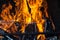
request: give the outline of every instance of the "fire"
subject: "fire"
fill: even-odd
[[[10,28],[12,28],[13,33],[15,33],[15,31],[17,31],[17,28],[16,25],[14,24],[14,22],[18,22],[21,23],[21,26],[22,27],[20,31],[22,31],[23,34],[25,32],[25,29],[28,24],[30,24],[30,23],[35,22],[37,24],[38,32],[44,32],[44,23],[45,23],[45,19],[43,19],[43,16],[44,16],[42,11],[40,10],[41,9],[41,7],[44,7],[44,12],[45,12],[45,15],[46,17],[48,17],[48,14],[47,14],[47,2],[45,0],[13,0],[15,2],[15,9],[13,9],[13,7],[12,4],[8,3],[8,6],[6,4],[3,4],[2,8],[4,9],[2,11],[0,15],[0,17],[2,17],[2,18],[5,22],[3,23],[3,22],[1,22],[3,26],[3,29],[6,30],[7,32],[10,32]],[[41,37],[41,40],[45,40],[45,35],[39,35],[37,36],[37,40],[40,40],[40,37]],[[9,11],[12,10],[13,11],[14,10],[15,11],[15,13],[13,12]],[[41,5],[45,3],[45,5]],[[30,7],[28,8],[28,6]],[[29,9],[29,8],[31,8]],[[13,9],[13,10],[12,10]],[[30,11],[30,12],[29,12]],[[6,22],[7,22],[7,23]]]

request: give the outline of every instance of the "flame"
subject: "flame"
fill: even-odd
[[[47,8],[47,2],[44,0],[13,0],[15,3],[15,14],[14,16],[14,12],[10,12],[10,9],[11,11],[13,7],[9,2],[7,7],[5,3],[2,7],[4,9],[2,10],[1,15],[0,15],[5,22],[1,22],[3,26],[3,29],[7,31],[8,33],[9,31],[10,33],[9,28],[12,28],[13,33],[15,33],[16,30],[17,32],[17,28],[15,24],[14,23],[14,22],[18,22],[21,23],[21,27],[22,27],[20,31],[22,31],[23,34],[25,31],[26,26],[30,23],[35,22],[37,24],[38,32],[44,32],[44,27],[45,19],[43,19],[44,14],[43,16],[42,12],[43,13],[40,9],[42,8],[40,7],[44,7],[45,16],[48,17]],[[45,40],[45,35],[38,35],[37,38],[37,40],[40,40],[39,38],[41,37],[41,40],[44,40]],[[44,3],[45,1],[45,5],[43,5],[42,6],[42,2],[44,4],[43,1]],[[29,13],[29,9],[30,8],[31,13],[30,11]],[[28,9],[28,7],[29,5],[29,7]],[[14,10],[14,9],[13,8],[13,10]],[[7,22],[7,23],[6,24],[6,22]],[[7,29],[8,29],[9,30],[7,30]],[[28,5],[27,5],[27,4],[28,4]]]

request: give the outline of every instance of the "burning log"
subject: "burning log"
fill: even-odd
[[[25,37],[26,39],[32,40],[31,39],[34,39],[34,37],[33,36],[35,36],[40,34],[47,34],[50,35],[50,37],[52,37],[57,35],[60,34],[60,33],[58,33],[57,32],[55,33],[55,32],[50,33],[50,32],[44,32],[44,33],[23,33],[23,34],[13,34],[13,35],[18,35],[19,36],[19,35],[28,35],[28,36],[32,36],[33,38],[30,39],[30,37],[28,37],[26,38],[26,36]],[[6,37],[7,35],[5,35]],[[32,35],[34,35],[32,36]],[[35,38],[36,39],[36,37]],[[2,35],[3,36],[3,35]],[[10,36],[9,36],[10,37]],[[14,39],[14,38],[13,39]],[[15,40],[16,40],[16,39]]]
[[[37,35],[29,35],[30,33],[34,34],[33,33],[37,32],[37,28],[36,23],[31,23],[33,24],[30,24],[26,27],[25,32],[25,33],[29,34],[24,36],[24,40],[35,40],[33,39],[37,40],[37,36],[36,38]]]
[[[7,39],[13,40],[17,40],[17,38],[16,38],[11,34],[2,29],[0,29],[0,35],[5,37]]]

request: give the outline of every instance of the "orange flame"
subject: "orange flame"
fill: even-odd
[[[14,7],[9,3],[9,5],[6,7],[6,4],[5,4],[2,6],[4,9],[2,10],[1,15],[0,15],[5,22],[8,22],[8,24],[7,23],[4,23],[4,24],[2,23],[4,27],[3,29],[7,31],[7,29],[9,29],[10,27],[12,27],[12,29],[15,34],[15,31],[17,31],[17,28],[16,25],[14,24],[14,22],[20,22],[22,25],[21,26],[22,27],[20,31],[22,31],[23,34],[25,32],[25,28],[29,23],[36,22],[37,26],[39,32],[44,32],[44,23],[45,23],[45,19],[43,19],[43,14],[42,13],[44,13],[40,10],[41,9],[41,7],[44,7],[45,10],[44,11],[45,12],[45,16],[48,17],[48,14],[47,14],[47,2],[45,0],[14,0],[14,1],[16,3],[15,6],[17,7],[15,8],[15,16],[13,12],[12,13],[10,13],[10,11]],[[41,37],[41,40],[45,40],[45,35],[39,35],[37,36],[37,40],[39,40],[39,38]],[[41,5],[44,4],[43,2],[45,2],[45,5]],[[30,10],[31,12],[29,12],[29,8],[30,8]],[[29,8],[28,8],[28,5],[29,5]],[[11,32],[8,30],[8,32]],[[27,3],[29,4],[27,5]],[[11,15],[11,14],[13,14]],[[14,9],[13,9],[14,10]]]

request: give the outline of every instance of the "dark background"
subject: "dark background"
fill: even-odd
[[[48,10],[49,16],[50,14],[52,18],[56,27],[56,32],[60,32],[60,0],[47,0],[48,6]]]

